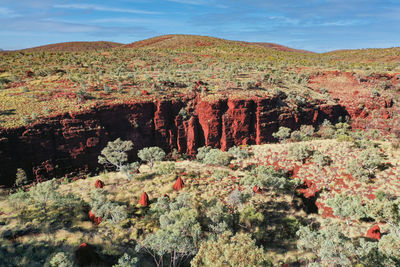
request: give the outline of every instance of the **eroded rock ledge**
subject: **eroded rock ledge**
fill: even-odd
[[[282,105],[280,97],[255,97],[244,99],[229,99],[225,98],[212,101],[199,98],[187,100],[164,100],[118,104],[102,106],[80,114],[70,114],[49,118],[28,127],[23,127],[16,129],[0,130],[0,185],[10,186],[14,183],[16,168],[23,168],[31,179],[44,179],[63,176],[68,173],[76,173],[82,171],[95,171],[100,167],[97,162],[98,155],[108,141],[113,140],[119,137],[125,140],[132,140],[135,148],[130,156],[133,161],[138,149],[150,146],[158,146],[169,152],[175,149],[190,156],[195,155],[197,148],[204,146],[220,147],[225,150],[235,145],[249,144],[260,144],[273,141],[272,133],[278,130],[279,126],[284,126],[296,129],[303,124],[320,124],[326,119],[336,122],[339,117],[349,115],[341,105],[316,103],[295,109]],[[188,115],[184,116],[178,115],[182,108],[186,110]]]

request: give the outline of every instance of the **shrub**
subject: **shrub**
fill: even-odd
[[[304,164],[307,159],[313,154],[313,150],[306,144],[295,144],[291,146],[290,145],[288,153],[289,151],[289,157],[293,158],[295,160],[300,161]]]
[[[313,135],[314,135],[315,128],[311,125],[302,125],[300,128],[301,137],[303,141],[310,140]]]
[[[290,137],[290,135],[291,129],[286,127],[281,126],[278,131],[272,134],[272,136],[282,142],[283,142]]]
[[[320,167],[318,168],[322,168],[323,166],[327,166],[331,164],[332,163],[332,159],[327,155],[325,155],[319,151],[315,151],[312,156],[312,160]]]
[[[252,266],[272,266],[272,265],[262,247],[258,247],[255,240],[252,239],[250,234],[242,233],[238,233],[235,235],[229,232],[225,232],[217,236],[217,240],[209,240],[202,243],[198,253],[193,259],[191,263],[194,266],[235,266],[239,267]]]
[[[206,147],[200,147],[197,151],[196,159],[200,161],[204,161],[203,160],[207,154],[212,148],[210,147],[204,146]]]
[[[19,168],[17,170],[15,183],[17,187],[18,186],[24,185],[28,183],[28,181],[26,173],[23,169]]]
[[[354,219],[358,219],[362,218],[366,215],[364,206],[362,206],[362,201],[358,196],[342,194],[336,194],[331,198],[327,199],[326,204],[333,209],[333,213],[334,215],[345,219],[348,226],[350,218]]]
[[[59,252],[52,256],[51,259],[48,264],[49,267],[69,267],[74,266],[72,259],[73,258],[71,254],[69,253],[61,252]]]
[[[198,160],[203,161],[201,162],[205,164],[216,165],[220,165],[225,166],[229,164],[230,162],[230,157],[228,153],[224,152],[219,149],[214,149],[207,147],[203,147],[198,149],[198,153],[196,157]]]
[[[266,188],[272,188],[277,191],[286,192],[292,192],[297,185],[299,184],[300,180],[298,179],[292,179],[289,175],[287,171],[280,170],[276,170],[271,166],[268,167],[264,166],[259,166],[251,171],[247,172],[240,182],[245,185],[250,189],[253,189],[253,187]]]
[[[366,182],[375,177],[377,170],[382,169],[385,165],[386,155],[379,150],[379,148],[371,147],[369,149],[363,150],[357,159],[352,161],[347,164],[347,170],[354,176]]]
[[[241,160],[245,159],[249,157],[249,152],[247,150],[243,149],[239,148],[241,147],[234,146],[228,150],[229,155],[237,160]]]
[[[150,166],[152,168],[155,162],[160,161],[161,161],[165,158],[166,154],[165,153],[161,148],[157,147],[148,147],[141,149],[138,153],[138,157],[142,160],[148,163]]]
[[[166,175],[170,174],[174,172],[176,167],[174,162],[160,162],[155,166],[156,170],[156,173],[160,175]]]
[[[90,194],[90,200],[89,204],[96,217],[100,217],[104,220],[108,220],[115,224],[127,218],[127,211],[126,206],[115,203],[107,200],[107,194],[105,190],[101,189],[97,189]]]
[[[118,259],[118,263],[115,265],[112,266],[115,267],[139,267],[138,263],[137,265],[138,259],[137,257],[133,257],[126,253]]]

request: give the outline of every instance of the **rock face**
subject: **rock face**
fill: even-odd
[[[174,149],[193,157],[198,148],[204,145],[221,148],[225,150],[235,145],[250,144],[260,144],[274,140],[272,133],[278,130],[280,125],[296,129],[302,124],[320,124],[326,119],[333,121],[348,114],[342,106],[316,103],[294,110],[281,104],[282,100],[277,97],[256,97],[248,99],[220,99],[213,101],[207,101],[202,99],[164,100],[118,104],[98,107],[86,112],[77,114],[65,114],[61,116],[51,117],[30,126],[13,129],[0,129],[0,185],[11,186],[14,182],[17,168],[23,168],[29,177],[38,181],[63,176],[70,173],[75,175],[80,172],[95,172],[101,168],[97,161],[98,156],[107,143],[116,139],[131,140],[135,146],[129,156],[131,161],[135,160],[137,151],[145,147],[158,146],[168,152]],[[188,110],[188,116],[182,117],[179,113],[182,108]]]

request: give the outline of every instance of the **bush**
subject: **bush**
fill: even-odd
[[[114,202],[107,200],[107,194],[105,190],[101,189],[97,189],[90,194],[90,200],[89,204],[92,210],[96,217],[100,217],[104,220],[108,220],[114,224],[116,224],[124,220],[128,217],[126,205],[120,205]]]
[[[224,152],[219,149],[214,149],[207,147],[203,147],[198,149],[198,153],[196,157],[200,161],[205,164],[216,165],[227,166],[230,162],[230,157],[228,153]]]
[[[68,253],[63,252],[59,252],[52,256],[51,259],[48,264],[49,267],[70,267],[74,266],[74,264],[72,260],[72,255]]]
[[[238,233],[235,235],[229,232],[225,232],[219,235],[218,235],[216,240],[209,240],[202,243],[198,252],[191,262],[192,266],[235,266],[239,267],[252,266],[272,266],[272,265],[262,247],[258,247],[255,240],[252,239],[250,234],[242,233]]]
[[[386,155],[379,150],[379,148],[371,147],[361,152],[360,156],[355,160],[352,161],[347,164],[347,170],[354,176],[365,182],[371,181],[370,179],[375,177],[376,172],[380,169],[383,169],[385,165]]]
[[[300,179],[292,179],[289,175],[287,171],[280,170],[276,170],[271,166],[268,167],[264,166],[259,166],[251,171],[246,173],[244,177],[242,178],[241,183],[245,185],[250,189],[253,189],[253,187],[266,188],[272,188],[277,191],[286,192],[293,192],[294,188],[300,183]]]
[[[148,147],[141,149],[138,153],[138,157],[149,164],[151,168],[153,167],[155,162],[160,161],[161,161],[165,158],[166,154],[165,153],[161,148],[157,147]]]
[[[24,185],[28,183],[28,181],[26,173],[23,169],[19,168],[17,170],[16,176],[15,185],[18,186]]]
[[[155,169],[156,167],[156,173],[159,175],[164,175],[173,174],[171,173],[175,172],[176,167],[174,162],[161,162],[157,164],[156,163]]]
[[[138,258],[137,257],[133,257],[126,253],[118,259],[118,263],[115,265],[112,266],[115,267],[138,267],[139,265],[137,264],[138,260]]]
[[[315,151],[312,156],[312,160],[320,167],[318,168],[322,168],[323,166],[327,166],[331,164],[332,163],[332,159],[327,155],[325,155],[319,151]]]
[[[278,131],[272,134],[272,136],[282,142],[283,142],[290,137],[290,135],[291,129],[286,127],[281,126]]]
[[[246,150],[239,148],[241,147],[234,146],[228,150],[229,155],[237,160],[241,160],[245,159],[249,157],[249,152]]]
[[[289,157],[293,158],[295,160],[300,161],[304,164],[307,159],[313,154],[313,150],[306,144],[295,144],[289,147]]]

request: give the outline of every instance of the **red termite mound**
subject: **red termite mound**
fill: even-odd
[[[336,104],[311,103],[297,110],[289,107],[281,107],[282,100],[277,96],[249,98],[245,99],[223,98],[215,100],[205,100],[195,95],[176,100],[161,100],[115,104],[93,107],[91,110],[79,113],[69,113],[44,119],[30,126],[13,129],[0,129],[0,185],[12,186],[17,168],[23,168],[31,179],[43,180],[72,174],[85,173],[99,169],[98,156],[107,143],[116,139],[131,140],[135,146],[129,155],[129,160],[134,160],[139,149],[151,146],[158,146],[168,152],[175,149],[190,156],[195,156],[198,147],[205,146],[220,147],[225,150],[235,145],[250,144],[260,144],[274,140],[272,133],[278,130],[279,125],[297,129],[303,124],[320,124],[326,119],[337,122],[338,117],[348,115],[344,108]],[[188,110],[188,116],[182,117],[179,113],[182,108]]]
[[[376,225],[372,227],[367,231],[366,236],[367,237],[373,239],[380,240],[381,238],[381,234],[379,225]]]
[[[184,185],[184,183],[181,177],[178,177],[174,185],[173,184],[173,189],[177,191],[179,191],[183,189]]]
[[[102,218],[100,217],[96,217],[96,215],[91,211],[89,211],[89,218],[94,224],[98,225],[102,222]]]
[[[98,179],[97,181],[96,179],[95,186],[97,188],[103,188],[105,184],[104,183],[104,182]]]
[[[146,192],[143,192],[139,200],[139,204],[146,207],[149,205],[149,198]]]

